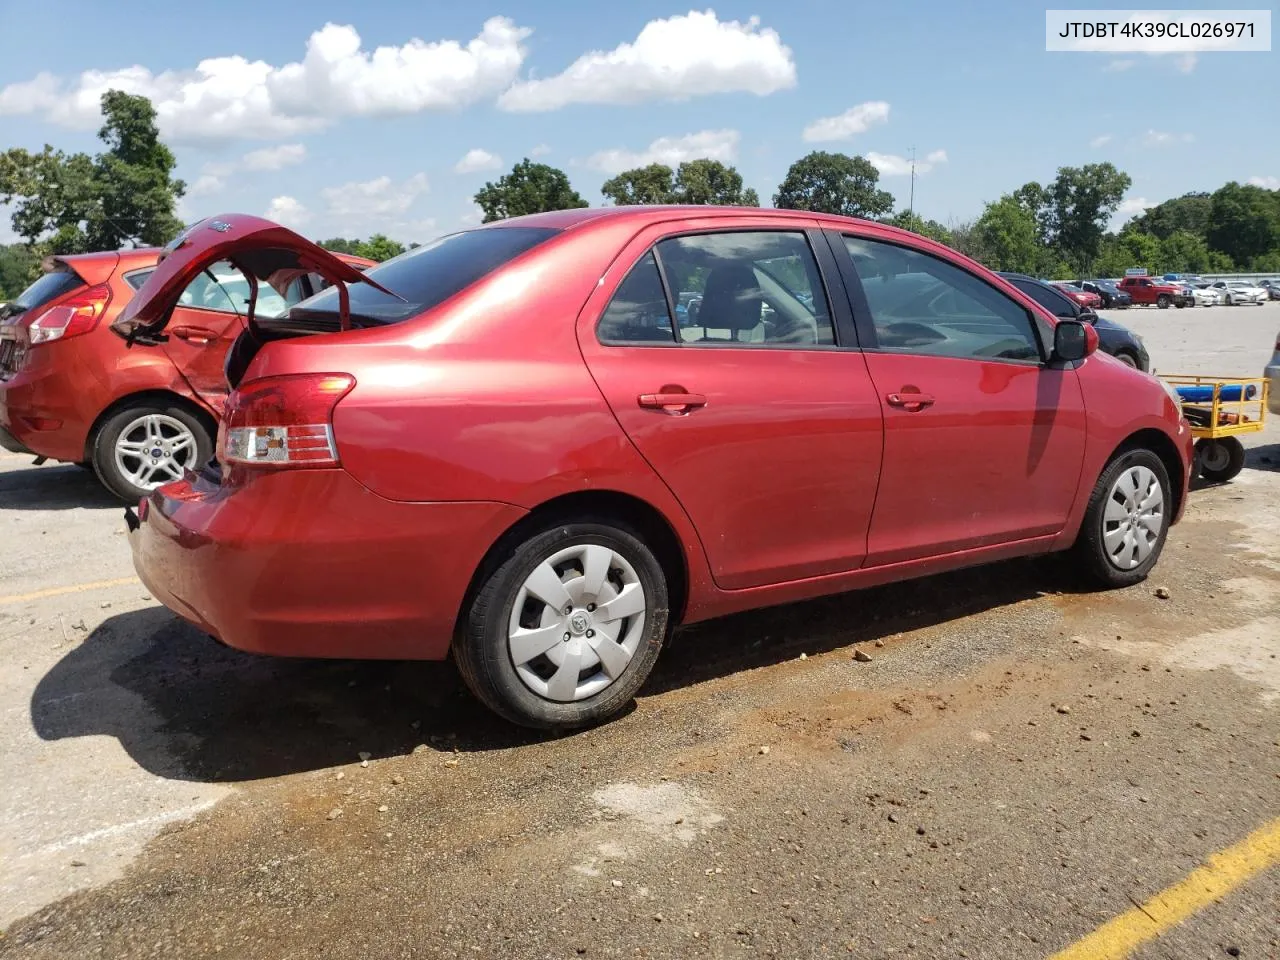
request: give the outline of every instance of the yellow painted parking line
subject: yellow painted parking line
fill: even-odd
[[[1138,947],[1223,897],[1254,876],[1280,863],[1280,817],[1233,846],[1210,856],[1204,865],[1141,905],[1116,917],[1066,949],[1053,955],[1049,960],[1122,960]]]
[[[0,597],[0,605],[12,604],[69,594],[85,592],[119,586],[134,584],[141,582],[135,577],[128,577],[53,588],[24,594]]]

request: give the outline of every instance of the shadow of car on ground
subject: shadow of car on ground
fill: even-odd
[[[241,653],[217,643],[158,606],[112,616],[41,678],[29,704],[34,730],[45,740],[98,735],[114,736],[140,766],[159,777],[235,783],[353,763],[361,750],[378,759],[407,754],[422,742],[443,750],[478,751],[516,747],[556,736],[515,727],[491,714],[469,695],[451,663],[280,659]],[[729,617],[678,630],[640,697],[646,697],[732,673],[866,642],[1024,600],[1045,592],[1075,591],[1073,574],[1057,558],[1038,558],[973,569]]]
[[[70,464],[40,466],[8,471],[0,473],[0,510],[48,510],[122,508],[122,502],[103,487],[93,470]]]

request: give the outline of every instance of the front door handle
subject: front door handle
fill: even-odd
[[[640,406],[644,408],[659,409],[666,413],[675,415],[686,414],[696,409],[706,406],[708,402],[706,396],[682,392],[662,392],[664,393],[641,394],[637,399]]]
[[[169,333],[173,336],[183,340],[198,344],[207,344],[217,339],[218,335],[216,332],[202,328],[189,326],[178,326],[169,329]]]
[[[886,402],[892,406],[903,408],[909,412],[916,412],[935,403],[935,398],[931,395],[920,393],[889,393],[886,397]]]

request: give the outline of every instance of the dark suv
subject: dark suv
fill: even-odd
[[[1082,307],[1051,284],[1022,274],[1002,272],[998,274],[1057,317],[1082,321],[1091,324],[1098,333],[1100,348],[1123,362],[1144,372],[1150,372],[1149,356],[1141,338],[1126,327]]]

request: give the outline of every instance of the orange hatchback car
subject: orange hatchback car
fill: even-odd
[[[160,253],[153,248],[56,257],[46,271],[0,313],[0,448],[91,467],[109,490],[130,502],[211,458],[217,422],[229,391],[223,369],[227,350],[244,329],[251,284],[235,266],[222,261],[199,273],[183,291],[161,350],[135,349],[110,332],[111,323],[153,271]],[[299,274],[282,295],[266,286],[259,288],[256,314],[277,315],[327,285],[318,275]],[[362,270],[375,262],[343,255],[338,258]]]

